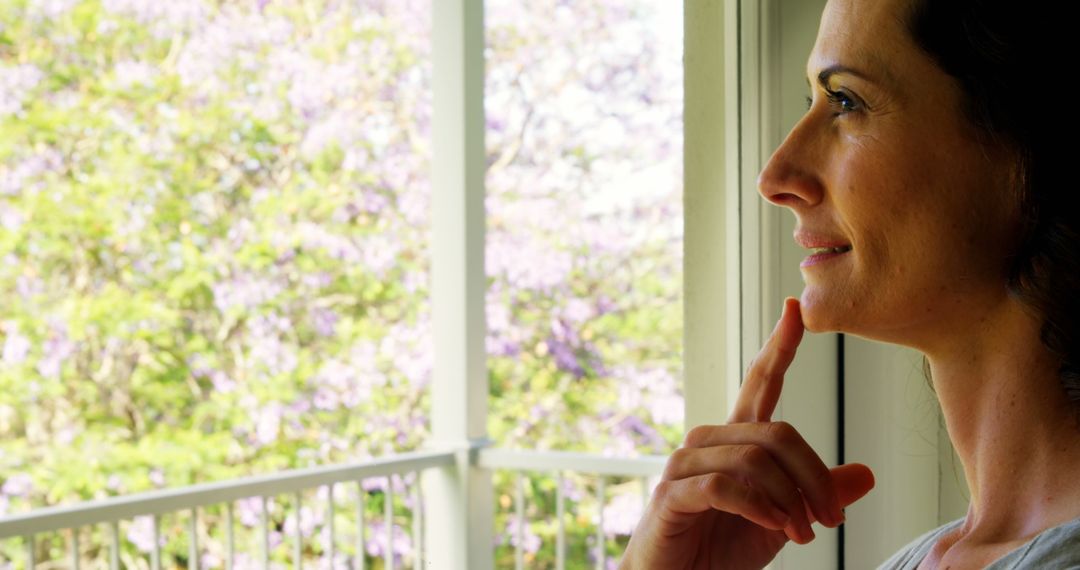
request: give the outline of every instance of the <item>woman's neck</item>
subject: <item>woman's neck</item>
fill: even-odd
[[[1075,409],[1068,401],[1057,375],[1057,361],[1039,341],[1039,323],[1011,298],[992,311],[984,313],[962,334],[955,334],[945,343],[926,351],[935,388],[951,440],[963,464],[972,501],[961,532],[974,543],[1006,542],[1026,537],[1080,516],[1080,486],[1075,483],[1080,470],[1080,438]]]

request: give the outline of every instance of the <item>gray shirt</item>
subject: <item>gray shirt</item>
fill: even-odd
[[[992,570],[1021,569],[1080,569],[1080,517],[1062,525],[1045,530],[1028,542],[997,560],[986,568]],[[878,567],[878,570],[915,570],[923,559],[930,551],[938,538],[961,525],[964,519],[961,518],[941,526],[922,535],[903,548]]]

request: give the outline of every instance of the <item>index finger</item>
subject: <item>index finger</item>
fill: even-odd
[[[770,421],[783,387],[784,375],[793,360],[798,346],[803,336],[804,329],[798,300],[790,297],[785,299],[783,312],[779,321],[763,347],[751,364],[739,392],[735,406],[729,419],[729,423],[744,422],[759,422]]]

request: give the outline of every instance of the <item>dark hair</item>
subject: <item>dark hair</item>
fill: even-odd
[[[1080,419],[1080,224],[1073,198],[1076,191],[1067,176],[1078,159],[1065,157],[1077,146],[1063,141],[1060,133],[1076,135],[1070,97],[1058,98],[1070,66],[1064,58],[1075,50],[1065,48],[1073,20],[1071,4],[1048,0],[1021,2],[1010,0],[914,0],[907,22],[909,32],[916,45],[960,85],[963,95],[963,111],[980,136],[989,136],[988,144],[1003,144],[1015,152],[1023,225],[1020,243],[1011,260],[1007,284],[1009,291],[1041,320],[1041,341],[1060,361],[1059,378]]]

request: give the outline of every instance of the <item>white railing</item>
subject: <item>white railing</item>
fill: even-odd
[[[662,474],[667,458],[663,456],[647,456],[635,458],[617,458],[585,453],[536,451],[522,451],[493,448],[480,449],[478,466],[482,468],[514,470],[518,472],[515,499],[515,511],[518,521],[524,521],[523,471],[554,471],[557,480],[556,513],[558,524],[556,547],[556,569],[561,570],[565,569],[565,554],[564,503],[562,477],[564,472],[569,471],[592,474],[600,476],[596,494],[598,513],[596,524],[596,568],[600,570],[606,568],[606,557],[603,510],[606,501],[605,476],[637,477],[641,486],[642,507],[647,503],[652,486],[648,482],[648,477],[657,477]],[[515,551],[515,570],[524,568],[521,530],[523,525],[519,523]]]
[[[70,568],[78,570],[82,561],[79,537],[79,529],[100,524],[110,525],[111,533],[109,568],[119,569],[121,546],[120,521],[143,516],[153,516],[151,569],[161,569],[160,517],[169,513],[190,512],[188,568],[200,568],[198,533],[199,508],[225,504],[225,568],[232,569],[235,558],[233,502],[254,497],[259,498],[261,505],[259,552],[262,568],[269,568],[271,548],[268,498],[292,493],[294,499],[295,521],[292,567],[302,568],[303,538],[300,521],[301,496],[304,490],[327,486],[328,540],[326,551],[333,562],[335,546],[334,516],[335,510],[334,487],[343,484],[356,484],[358,490],[356,508],[357,523],[355,568],[364,569],[364,480],[374,477],[387,477],[385,508],[388,523],[383,568],[394,570],[395,563],[392,545],[393,491],[391,477],[433,469],[452,468],[455,463],[454,451],[421,451],[399,454],[357,463],[286,471],[280,473],[111,498],[68,506],[58,506],[0,519],[0,539],[22,538],[25,544],[28,569],[35,566],[35,544],[37,535],[69,530]],[[557,479],[556,503],[558,523],[556,547],[556,568],[564,569],[566,546],[564,520],[563,473],[569,471],[600,476],[596,497],[598,506],[596,568],[604,568],[606,548],[603,515],[605,496],[604,477],[636,477],[640,480],[642,504],[647,503],[650,489],[648,478],[662,474],[667,457],[614,458],[585,453],[530,451],[483,448],[474,456],[472,468],[516,470],[517,478],[514,508],[519,524],[525,519],[523,471],[551,471]],[[418,486],[413,487],[413,542],[417,547],[415,568],[423,560],[422,513],[425,493]],[[517,525],[518,535],[515,544],[515,568],[524,568],[522,524]]]

